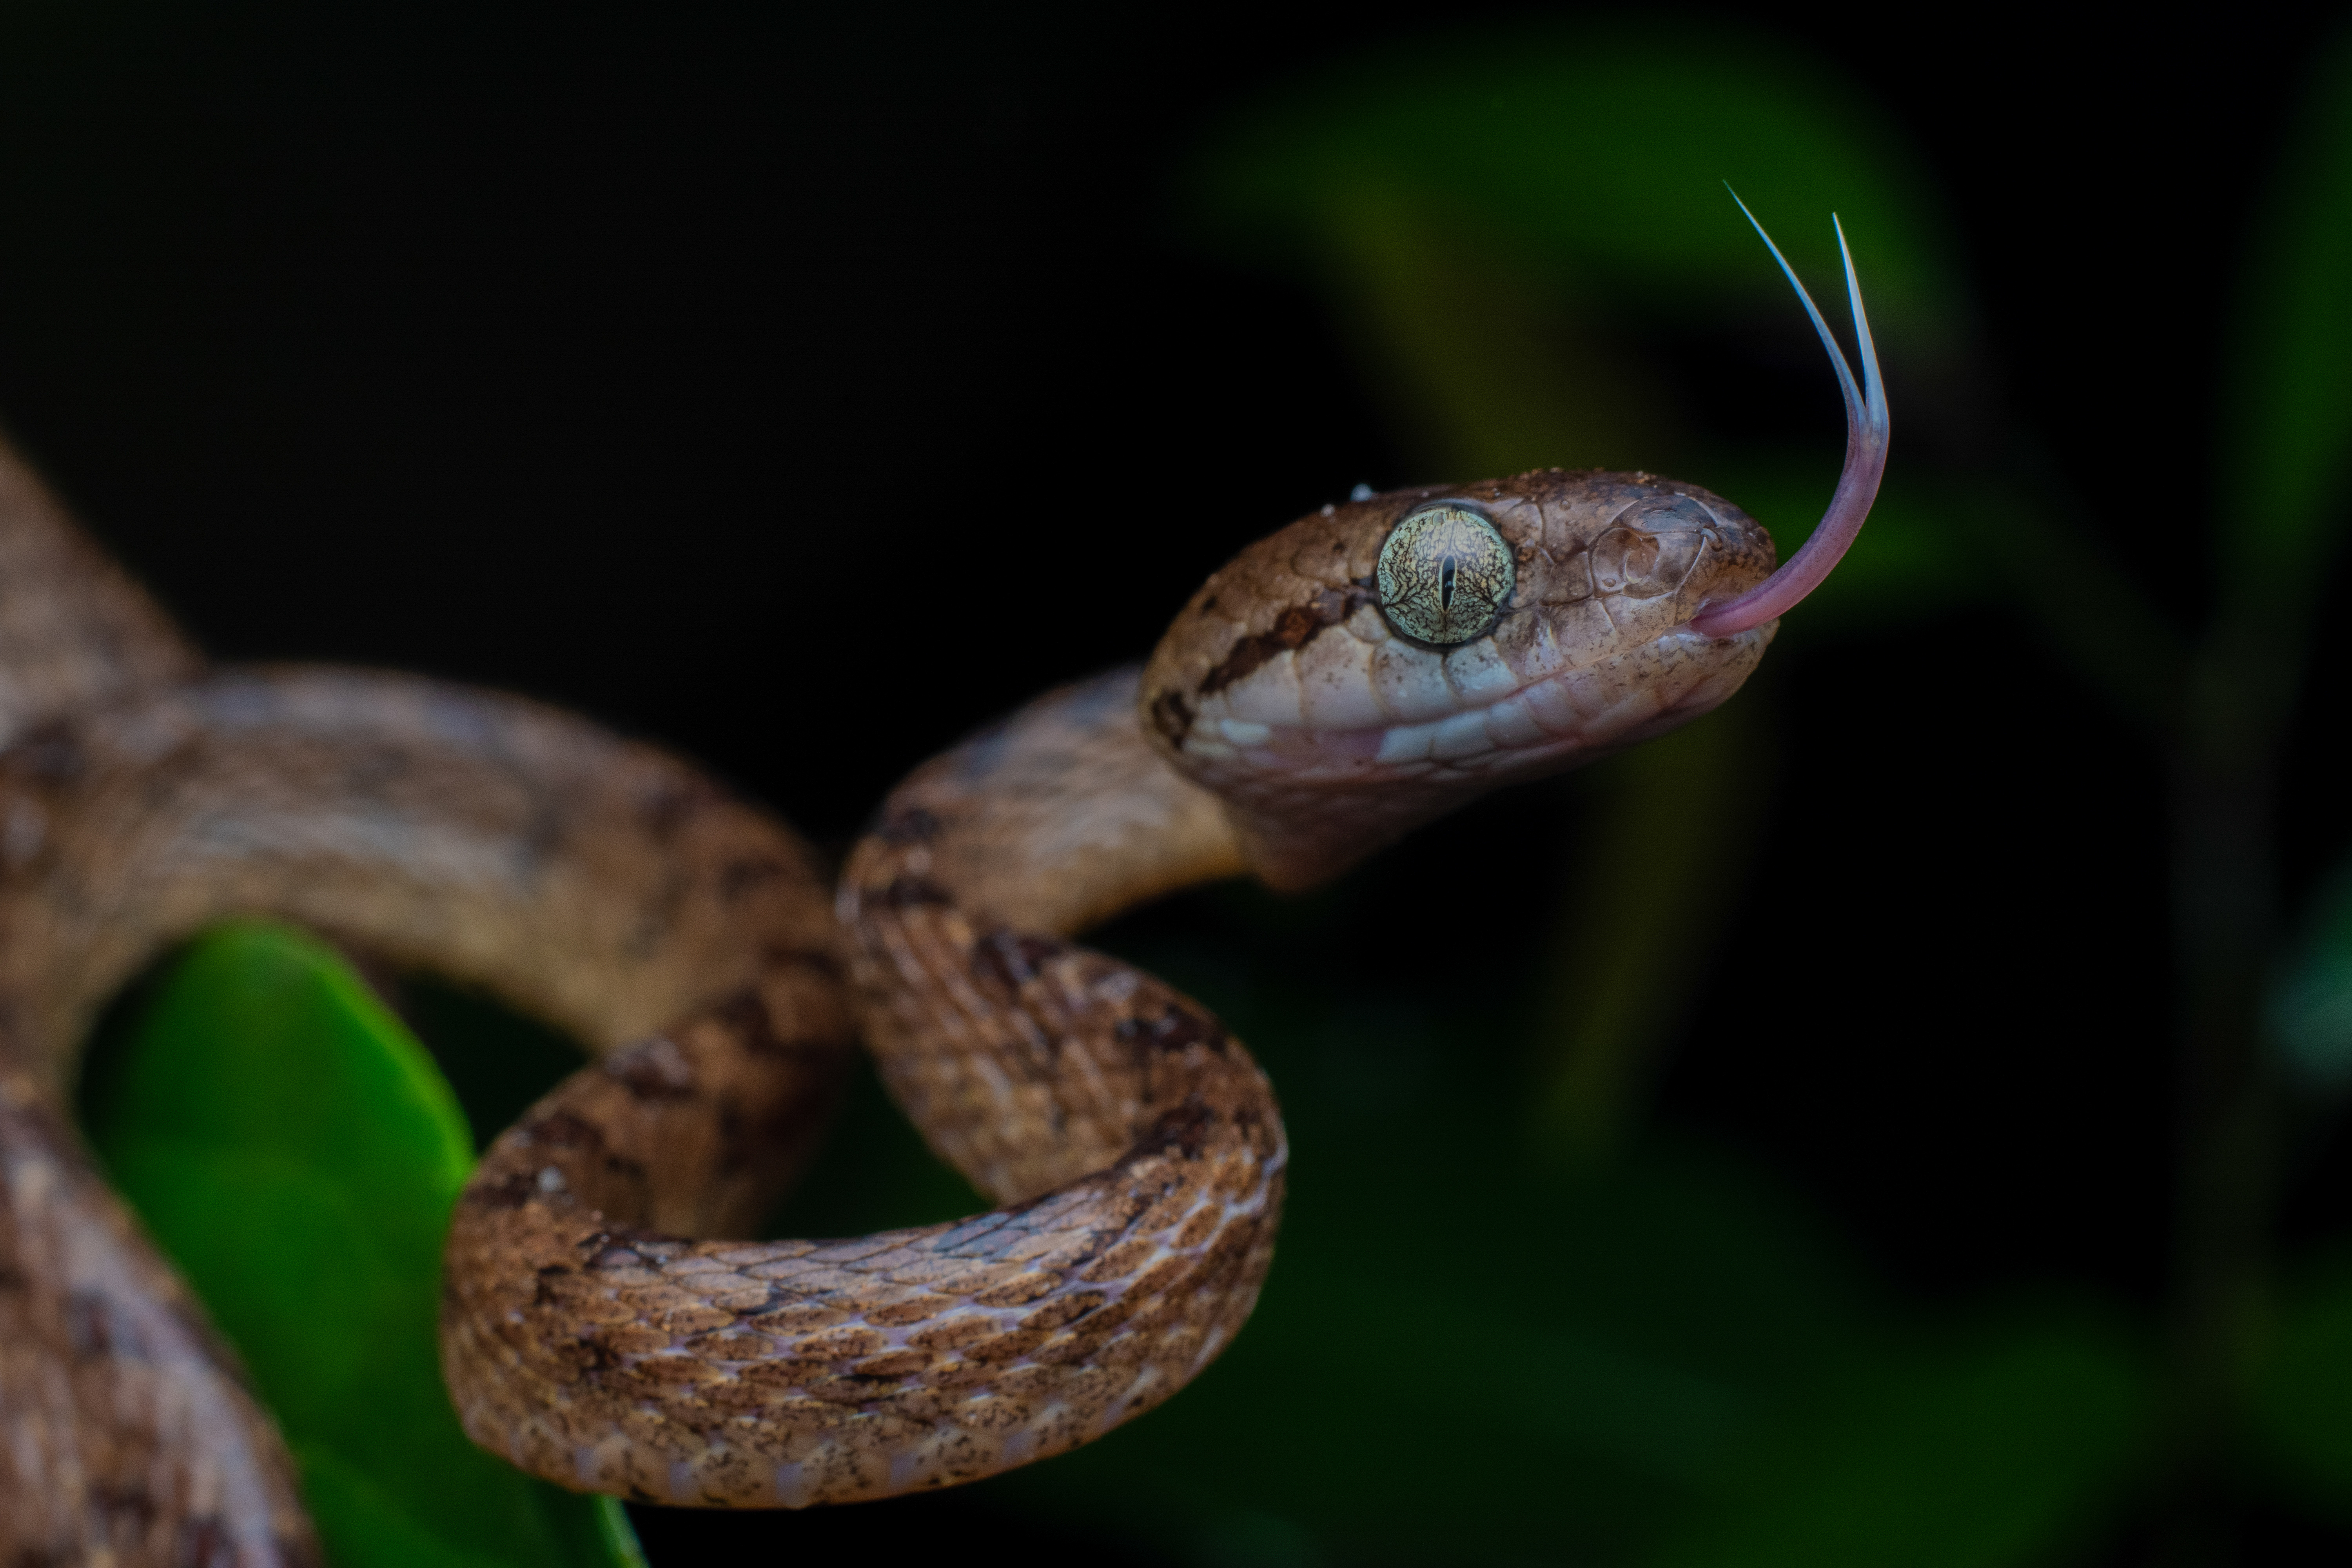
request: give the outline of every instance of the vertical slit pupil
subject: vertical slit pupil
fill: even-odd
[[[1441,609],[1449,611],[1455,588],[1457,570],[1457,557],[1448,554],[1442,559],[1440,578],[1441,598]]]

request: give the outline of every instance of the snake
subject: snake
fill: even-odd
[[[1646,472],[1539,470],[1485,482],[1356,493],[1252,543],[1194,593],[1146,662],[1051,691],[922,765],[888,795],[835,877],[793,831],[678,758],[537,702],[413,676],[321,667],[214,667],[0,447],[0,1563],[249,1565],[320,1562],[286,1446],[199,1303],[103,1179],[68,1112],[78,1047],[108,998],[178,942],[234,918],[286,920],[384,963],[457,976],[573,1034],[591,1059],[493,1141],[457,1201],[446,1245],[440,1331],[446,1387],[471,1439],[551,1482],[663,1505],[802,1508],[966,1482],[1076,1447],[1171,1397],[1234,1340],[1268,1275],[1289,1158],[1278,1100],[1244,1046],[1204,1005],[1076,937],[1136,902],[1219,877],[1306,889],[1473,796],[1630,747],[1721,704],[1756,668],[1787,609],[1825,577],[1869,511],[1887,450],[1886,405],[1850,254],[1843,258],[1864,384],[1775,247],[1832,360],[1848,408],[1847,460],[1823,522],[1786,563],[1763,527],[1720,495]],[[860,1042],[929,1145],[998,1206],[958,1221],[845,1239],[744,1239],[808,1159]]]

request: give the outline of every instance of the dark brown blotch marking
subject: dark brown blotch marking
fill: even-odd
[[[1160,1115],[1124,1158],[1129,1162],[1174,1152],[1189,1159],[1197,1158],[1206,1144],[1215,1116],[1196,1096],[1188,1096],[1183,1102]]]
[[[1016,992],[1022,984],[1036,977],[1046,964],[1067,951],[1066,944],[1048,937],[1009,931],[997,931],[981,940],[974,947],[971,965],[975,977]]]
[[[604,1071],[625,1089],[634,1099],[649,1101],[671,1100],[691,1097],[696,1088],[693,1070],[675,1044],[666,1037],[656,1036],[614,1054],[604,1062]]]
[[[676,1258],[689,1250],[692,1243],[658,1232],[615,1225],[583,1237],[574,1245],[586,1259],[584,1267],[591,1269],[651,1268]]]
[[[927,906],[941,906],[952,904],[953,900],[949,893],[929,879],[911,874],[902,874],[893,879],[881,892],[881,901],[890,909],[905,909]]]
[[[644,1163],[612,1151],[604,1129],[569,1110],[555,1110],[538,1117],[524,1126],[532,1148],[542,1147],[598,1157],[604,1171],[640,1186],[650,1185],[649,1173]],[[537,1171],[525,1173],[525,1179],[536,1184]],[[564,1192],[560,1188],[551,1198]]]
[[[111,1484],[101,1481],[89,1487],[89,1497],[98,1510],[130,1523],[132,1529],[142,1534],[153,1520],[158,1510],[155,1500],[144,1486],[137,1482]]]
[[[692,817],[719,798],[717,792],[702,782],[682,780],[665,784],[649,792],[638,804],[637,817],[647,834],[658,843],[667,844]]]
[[[876,829],[876,834],[887,843],[897,847],[929,842],[937,837],[943,825],[934,813],[920,806],[910,806],[891,814],[883,820]]]
[[[773,969],[799,967],[812,970],[829,978],[839,979],[845,976],[844,965],[834,953],[819,949],[800,949],[772,942],[762,944],[760,950],[761,962],[764,967]]]
[[[539,1195],[534,1172],[512,1172],[493,1181],[476,1183],[467,1187],[461,1201],[478,1209],[506,1211],[520,1208]]]
[[[202,1515],[182,1520],[175,1533],[171,1561],[174,1568],[236,1568],[238,1557],[233,1535],[216,1515]]]
[[[114,1321],[104,1296],[93,1291],[77,1291],[68,1295],[64,1303],[63,1317],[68,1344],[77,1360],[89,1360],[114,1352],[129,1353],[136,1360],[134,1347],[118,1344]]]
[[[571,1111],[558,1110],[538,1116],[525,1124],[523,1131],[528,1133],[533,1146],[542,1145],[562,1150],[603,1151],[606,1143],[605,1134],[601,1128]]]
[[[745,987],[710,1007],[709,1016],[734,1036],[741,1048],[750,1054],[765,1057],[786,1057],[794,1054],[794,1047],[779,1033],[763,998],[755,987]]]
[[[568,1265],[551,1264],[537,1268],[533,1302],[537,1306],[553,1305],[558,1299],[551,1280],[575,1272]]]
[[[87,754],[69,721],[53,719],[26,729],[9,749],[11,760],[38,783],[52,785],[69,785],[78,780],[87,769]]]
[[[786,876],[787,868],[782,862],[772,857],[743,857],[729,863],[721,871],[719,880],[719,891],[722,900],[732,904],[755,889]]]
[[[1327,588],[1309,602],[1284,608],[1268,632],[1238,638],[1224,658],[1209,671],[1201,683],[1200,694],[1209,696],[1254,672],[1279,654],[1304,647],[1324,630],[1343,621],[1364,605],[1374,602],[1375,595],[1360,584],[1342,590]]]
[[[1171,689],[1161,693],[1150,702],[1149,711],[1153,725],[1170,743],[1181,746],[1195,717],[1193,710],[1181,693]]]
[[[1121,1021],[1115,1029],[1118,1038],[1140,1048],[1171,1053],[1197,1044],[1222,1057],[1225,1052],[1229,1037],[1217,1021],[1181,1004],[1170,1003],[1156,1018],[1129,1017]]]
[[[623,1357],[596,1339],[583,1337],[577,1342],[575,1363],[583,1372],[592,1375],[608,1372],[623,1364]]]

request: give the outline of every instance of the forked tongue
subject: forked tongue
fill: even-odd
[[[1732,637],[1774,619],[1803,599],[1824,581],[1860,531],[1879,488],[1889,443],[1889,419],[1878,363],[1843,231],[1833,215],[1863,367],[1863,384],[1858,390],[1853,371],[1822,317],[1785,258],[1734,192],[1734,198],[1769,249],[1798,294],[1829,353],[1843,395],[1847,419],[1847,448],[1839,483],[1821,523],[1795,554],[1761,584],[1731,599],[1704,605],[1689,623],[1694,630],[1709,637]]]

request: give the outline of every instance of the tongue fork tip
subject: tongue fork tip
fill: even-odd
[[[1796,553],[1760,584],[1724,603],[1705,605],[1690,622],[1694,630],[1709,637],[1727,637],[1749,630],[1779,616],[1820,585],[1856,537],[1874,499],[1884,469],[1891,429],[1879,365],[1843,226],[1833,216],[1863,366],[1863,384],[1858,387],[1851,367],[1822,317],[1788,261],[1734,191],[1733,198],[1754,226],[1797,293],[1830,355],[1845,403],[1848,428],[1846,455],[1839,484],[1821,523]]]

